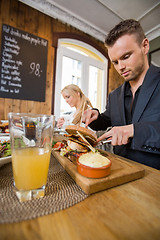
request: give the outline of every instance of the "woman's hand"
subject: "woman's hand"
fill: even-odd
[[[129,138],[132,138],[134,135],[134,129],[133,124],[129,125],[121,126],[114,127],[109,131],[104,134],[100,137],[99,137],[97,141],[99,142],[100,141],[111,136],[112,138],[112,144],[113,146],[118,145],[124,145],[128,143],[129,142]]]
[[[65,120],[62,116],[61,118],[59,118],[57,122],[57,126],[58,128],[62,128],[63,124],[64,124]]]

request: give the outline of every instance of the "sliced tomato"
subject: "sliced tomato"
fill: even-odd
[[[59,150],[65,145],[61,142],[58,142],[54,144],[53,149],[54,150]]]

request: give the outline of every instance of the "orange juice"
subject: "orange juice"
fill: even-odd
[[[46,185],[50,158],[51,151],[47,150],[43,148],[29,147],[31,148],[18,149],[14,149],[12,152],[12,162],[14,179],[16,188],[20,190],[29,190],[41,188],[42,186]]]

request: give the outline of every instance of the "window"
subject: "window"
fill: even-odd
[[[65,101],[61,95],[61,90],[67,85],[72,83],[77,85],[81,88],[85,95],[89,98],[92,103],[93,107],[97,108],[101,111],[105,110],[107,91],[107,78],[108,60],[99,52],[91,46],[83,42],[77,40],[65,39],[60,39],[58,43],[57,58],[56,78],[55,91],[55,105],[54,107],[55,111],[55,115],[58,119],[64,112],[69,112],[74,111],[70,107]]]

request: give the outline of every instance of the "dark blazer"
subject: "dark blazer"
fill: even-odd
[[[117,154],[141,163],[155,168],[160,169],[160,68],[155,66],[151,65],[146,75],[140,90],[133,116],[132,121],[134,125],[134,136],[131,140],[129,144],[120,146],[115,146],[114,149],[115,154]],[[121,126],[126,125],[125,113],[124,104],[124,99],[125,83],[108,95],[108,101],[105,112],[99,115],[98,119],[89,125],[92,129],[97,130],[106,130],[110,126]]]

